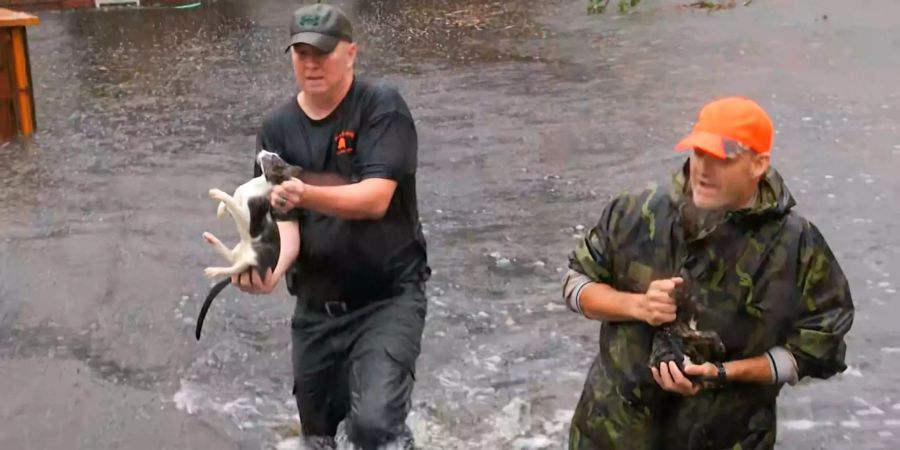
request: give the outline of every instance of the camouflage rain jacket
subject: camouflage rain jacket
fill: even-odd
[[[700,300],[698,329],[717,331],[726,345],[725,361],[760,356],[775,345],[785,347],[797,361],[799,377],[827,378],[846,369],[844,336],[852,325],[854,311],[847,280],[822,235],[814,225],[790,209],[796,204],[777,171],[772,168],[761,183],[754,207],[726,214],[686,236],[682,224],[689,202],[689,164],[684,165],[668,188],[654,186],[636,195],[623,193],[606,207],[600,220],[570,256],[570,268],[621,291],[644,293],[652,280],[675,276],[683,264],[693,278],[693,297]],[[600,332],[600,351],[591,368],[573,419],[570,440],[570,449],[766,449],[774,447],[776,427],[776,399],[781,386],[732,383],[721,389],[705,390],[690,398],[664,391],[656,385],[647,367],[654,327],[638,322],[603,322]]]

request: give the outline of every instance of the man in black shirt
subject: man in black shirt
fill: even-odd
[[[300,92],[265,116],[256,148],[278,153],[285,161],[312,173],[338,175],[345,183],[337,185],[312,185],[294,178],[274,188],[271,199],[281,238],[281,253],[277,267],[261,280],[254,270],[232,278],[245,293],[269,294],[284,276],[289,292],[297,297],[292,326],[294,390],[306,443],[332,445],[338,424],[347,418],[347,436],[358,448],[373,449],[395,441],[410,447],[413,440],[406,423],[426,312],[425,283],[430,275],[425,242],[418,216],[416,191],[417,137],[414,121],[403,98],[394,88],[358,79],[352,71],[356,52],[351,23],[339,9],[329,5],[317,4],[302,7],[293,13],[289,49]]]

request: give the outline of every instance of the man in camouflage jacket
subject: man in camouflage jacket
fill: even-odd
[[[653,186],[639,194],[622,194],[607,205],[598,223],[570,255],[570,270],[564,281],[563,295],[571,310],[601,321],[600,351],[589,372],[571,425],[569,449],[773,449],[776,429],[776,399],[784,383],[794,384],[805,377],[825,379],[845,370],[845,337],[855,317],[851,295],[845,276],[820,231],[793,210],[795,202],[777,171],[768,164],[773,132],[770,118],[757,104],[746,98],[731,97],[714,101],[703,108],[693,131],[675,148],[694,151],[669,185]],[[665,326],[682,321],[682,332],[696,330],[716,335],[724,346],[724,354],[694,352],[691,361],[674,358],[650,368],[651,350],[656,353],[655,337]],[[684,306],[690,304],[691,318],[682,317]]]

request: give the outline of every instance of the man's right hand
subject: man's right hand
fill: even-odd
[[[657,326],[666,323],[674,321],[676,317],[677,306],[673,297],[673,293],[677,286],[683,283],[683,279],[679,277],[656,280],[650,283],[647,291],[636,304],[637,309],[635,317],[653,326]]]
[[[265,279],[261,279],[255,268],[252,268],[243,273],[232,276],[232,284],[238,287],[241,291],[253,294],[270,294],[278,284],[280,277],[274,277],[271,268],[266,273]]]

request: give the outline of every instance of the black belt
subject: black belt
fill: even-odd
[[[351,310],[350,306],[346,302],[336,301],[330,301],[323,304],[323,312],[328,315],[332,317],[336,317],[344,315],[350,312]]]
[[[375,303],[399,296],[404,295],[409,291],[418,289],[420,291],[424,292],[424,282],[420,281],[415,283],[404,283],[399,287],[399,291],[396,289],[390,292],[384,292],[363,297],[350,296],[342,300],[331,300],[327,301],[317,300],[323,297],[328,298],[335,298],[335,296],[318,292],[301,293],[299,296],[305,304],[307,310],[321,313],[333,317],[339,317],[353,312]]]
[[[331,317],[339,317],[345,315],[362,308],[367,303],[363,302],[328,301],[324,302],[307,301],[307,308],[310,310],[325,314]]]

